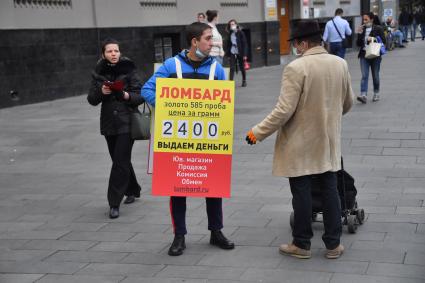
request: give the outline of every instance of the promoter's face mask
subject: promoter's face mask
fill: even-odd
[[[203,59],[208,56],[205,54],[197,47],[195,53],[195,54],[197,58],[202,60]]]

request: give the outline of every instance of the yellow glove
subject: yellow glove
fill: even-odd
[[[256,138],[252,130],[253,129],[249,130],[246,136],[246,139],[247,143],[251,145],[256,144],[257,139]]]

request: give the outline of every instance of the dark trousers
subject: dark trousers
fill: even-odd
[[[342,231],[341,215],[341,206],[337,188],[337,172],[326,172],[321,174],[296,177],[289,178],[290,186],[293,197],[292,203],[294,212],[293,244],[300,248],[309,250],[311,245],[310,239],[312,238],[313,234],[311,223],[312,221],[312,176],[319,178],[320,188],[322,196],[323,218],[325,231],[322,238],[327,249],[335,249],[340,243],[340,239]]]
[[[329,45],[329,53],[340,57],[343,58],[345,57],[346,49],[343,45],[343,43],[341,42],[331,42]]]
[[[185,218],[186,214],[186,197],[170,197],[170,208],[171,218],[173,226],[174,232],[177,235],[183,235],[187,234]],[[206,198],[206,208],[208,220],[208,230],[214,231],[221,230],[223,227],[222,198]]]
[[[118,134],[120,135],[105,136],[108,145],[108,149],[113,163],[110,174],[108,189],[108,200],[110,207],[119,207],[124,195],[131,195],[139,197],[140,195],[141,188],[138,183],[136,177],[131,161],[131,153],[134,141],[131,139],[130,134]]]
[[[246,81],[246,72],[244,66],[243,57],[239,55],[231,54],[230,59],[229,57],[230,69],[230,80],[233,80],[235,71],[238,69],[241,71],[243,81]]]

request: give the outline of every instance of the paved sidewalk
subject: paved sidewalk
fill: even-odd
[[[188,226],[187,249],[182,257],[168,257],[167,252],[172,236],[167,197],[150,197],[151,177],[146,175],[147,142],[137,142],[133,154],[136,173],[143,186],[142,200],[130,205],[122,205],[120,218],[111,221],[107,216],[106,188],[111,164],[104,139],[99,134],[99,109],[89,106],[84,96],[0,110],[0,283],[51,282],[57,283],[68,282],[150,282],[316,282],[379,282],[402,283],[425,282],[425,97],[424,84],[425,62],[425,42],[419,40],[402,49],[397,49],[384,56],[381,72],[382,99],[379,103],[357,104],[343,120],[343,150],[346,170],[356,178],[359,206],[365,209],[367,220],[354,235],[344,230],[342,240],[347,250],[341,259],[331,261],[324,258],[324,246],[321,240],[322,224],[314,223],[313,256],[310,260],[301,260],[279,255],[278,246],[291,240],[289,221],[291,198],[287,179],[272,177],[271,170],[274,136],[253,147],[246,145],[244,139],[246,131],[265,116],[275,104],[280,88],[281,66],[249,70],[247,88],[237,88],[232,197],[224,202],[225,232],[238,246],[233,251],[223,251],[209,245],[204,199],[188,199]],[[355,91],[359,93],[360,71],[356,53],[347,55]]]

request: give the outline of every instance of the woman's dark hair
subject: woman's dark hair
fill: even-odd
[[[103,55],[106,49],[106,46],[109,44],[117,44],[119,47],[119,42],[116,40],[112,38],[107,38],[102,41],[101,49],[102,53],[102,55]]]
[[[225,31],[226,29],[226,32],[230,32],[231,30],[230,31],[230,26],[231,22],[234,22],[237,26],[239,28],[238,22],[234,19],[232,19],[228,21]]]
[[[212,22],[214,19],[215,18],[218,16],[218,11],[216,10],[207,10],[206,13],[207,17],[207,21],[210,22]]]
[[[373,12],[367,12],[362,15],[364,15],[368,16],[372,22],[374,20],[375,16]]]
[[[201,37],[205,30],[210,29],[212,28],[207,24],[199,22],[195,22],[187,26],[185,30],[186,38],[188,46],[191,46],[191,42],[193,38],[195,38],[199,41]]]

